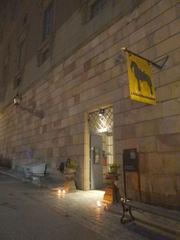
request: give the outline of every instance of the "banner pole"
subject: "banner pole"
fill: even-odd
[[[143,57],[136,53],[132,51],[125,47],[124,47],[120,49],[123,50],[121,51],[128,52],[130,54],[132,54],[136,56],[145,60],[150,63],[154,66],[159,69],[162,69],[168,58],[168,55],[166,58],[162,66],[161,66],[158,64],[144,57]]]

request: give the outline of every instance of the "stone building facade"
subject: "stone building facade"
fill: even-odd
[[[126,179],[127,195],[132,198],[139,199],[143,201],[177,208],[180,189],[180,76],[179,70],[180,64],[180,47],[179,22],[180,4],[178,0],[91,0],[87,1],[77,0],[51,0],[26,1],[13,0],[11,1],[2,1],[0,11],[0,158],[12,160],[13,167],[35,161],[45,161],[55,174],[60,162],[70,157],[78,162],[77,183],[80,188],[86,190],[90,188],[90,145],[89,114],[107,108],[113,109],[113,157],[115,162],[120,165],[118,182],[121,192],[123,192],[123,149],[137,149],[139,160],[139,173],[133,172],[127,172]],[[127,71],[127,64],[125,54],[121,51],[122,47],[127,47],[131,50],[147,58],[157,62],[167,56],[168,60],[162,69],[153,68],[153,78],[156,89],[157,105],[148,105],[130,100]],[[13,98],[18,93],[21,98],[20,106],[13,105]]]

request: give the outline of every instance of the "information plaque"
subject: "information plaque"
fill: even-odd
[[[123,160],[124,170],[127,171],[138,171],[138,156],[137,149],[124,149],[123,152]]]

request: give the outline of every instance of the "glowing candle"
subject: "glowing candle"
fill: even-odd
[[[97,207],[101,207],[102,205],[100,201],[97,201]]]
[[[58,189],[58,195],[62,194],[61,193],[61,189]]]

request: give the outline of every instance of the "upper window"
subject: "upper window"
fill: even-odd
[[[91,6],[91,16],[90,17],[92,18],[98,14],[104,7],[107,1],[108,0],[96,0]]]
[[[0,92],[0,103],[2,100],[3,102],[5,97],[6,91],[6,90],[8,82],[9,74],[8,76],[9,72],[9,62],[6,60],[8,59],[6,59],[3,65],[2,74],[2,78],[0,78],[0,87],[1,85]]]
[[[44,12],[43,25],[43,40],[44,40],[49,36],[53,29],[53,2],[51,2],[45,10]]]
[[[96,16],[101,12],[103,11],[107,4],[112,3],[112,0],[89,0],[85,2],[82,8],[82,23],[84,24],[88,22]]]
[[[21,69],[22,69],[25,63],[26,46],[26,43],[24,38],[19,44],[18,49],[18,56],[17,63],[19,71]]]
[[[0,43],[3,39],[3,28],[4,27],[0,26]]]

